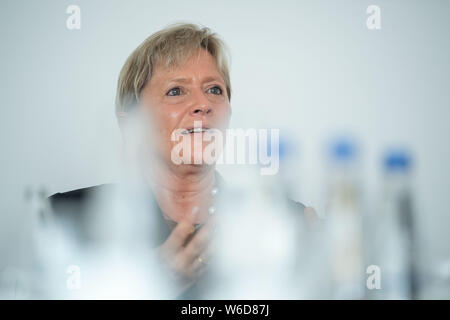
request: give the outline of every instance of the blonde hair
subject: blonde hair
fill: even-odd
[[[141,92],[144,87],[151,78],[154,69],[156,65],[161,63],[166,67],[170,67],[175,66],[180,67],[199,49],[205,49],[212,55],[221,74],[225,83],[228,96],[231,100],[231,88],[228,64],[229,56],[225,43],[214,33],[213,34],[209,28],[187,23],[178,23],[169,26],[151,35],[138,46],[127,59],[121,70],[118,81],[116,100],[116,113],[126,112],[130,110],[138,104]]]

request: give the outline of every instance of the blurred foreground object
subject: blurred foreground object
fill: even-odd
[[[411,156],[404,150],[392,150],[387,153],[384,159],[383,167],[384,171],[383,178],[382,198],[380,203],[381,207],[374,217],[376,229],[374,241],[376,250],[376,261],[382,272],[382,288],[378,296],[384,299],[417,299],[417,285],[416,236],[410,181],[411,165]]]
[[[327,193],[326,232],[327,242],[326,240],[331,276],[332,298],[343,299],[355,299],[362,298],[364,293],[363,261],[362,214],[361,210],[359,177],[357,157],[357,148],[355,142],[350,139],[341,139],[332,143],[329,150],[329,161]]]

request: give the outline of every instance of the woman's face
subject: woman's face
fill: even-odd
[[[203,142],[201,149],[194,152],[194,139],[202,139],[203,133],[188,133],[190,129],[194,128],[194,121],[198,126],[200,120],[203,128],[218,129],[223,133],[227,127],[231,113],[231,109],[225,84],[212,56],[207,51],[202,49],[191,57],[182,68],[165,68],[161,66],[155,66],[151,79],[141,92],[141,106],[151,119],[151,139],[157,155],[165,161],[171,161],[171,152],[184,136],[190,136],[192,143],[190,161],[194,164],[194,159],[202,156],[203,150],[209,142]],[[180,129],[185,132],[178,141],[171,141],[172,132]]]

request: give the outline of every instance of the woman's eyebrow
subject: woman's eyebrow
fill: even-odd
[[[179,78],[168,79],[168,83],[174,83],[172,82],[179,83],[191,83],[192,81],[192,79],[190,79],[181,77]],[[212,76],[208,76],[204,78],[203,78],[201,82],[204,83],[208,82],[212,82],[216,81],[218,82],[222,82],[224,81],[220,78],[222,77]]]
[[[168,80],[169,84],[170,82],[174,82],[187,83],[192,81],[186,78],[173,78],[175,79],[170,79]]]
[[[202,82],[214,82],[214,81],[218,82],[222,82],[224,81],[220,78],[222,77],[210,76],[205,78],[204,78]]]

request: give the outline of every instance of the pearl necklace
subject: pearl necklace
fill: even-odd
[[[208,211],[209,215],[211,216],[215,214],[216,212],[216,208],[214,204],[215,204],[216,197],[219,191],[218,187],[214,186],[211,191],[211,196],[213,197],[214,201],[213,205],[209,206]],[[177,223],[174,221],[170,219],[170,217],[163,213],[163,215],[164,219],[168,222],[171,227],[171,228],[175,227]],[[195,231],[196,231],[201,228],[204,224],[205,223],[194,224]],[[195,206],[194,205],[191,212],[195,213],[194,212],[199,210],[199,207]]]
[[[214,215],[216,213],[216,209],[215,205],[216,197],[219,191],[218,187],[214,186],[211,191],[211,196],[212,196],[214,200],[214,204],[212,205],[208,208],[208,212],[210,216]],[[195,230],[197,230],[201,228],[204,224],[205,223],[199,223],[201,224],[197,224],[194,226]],[[192,210],[193,212],[199,210],[199,208],[195,206]]]

